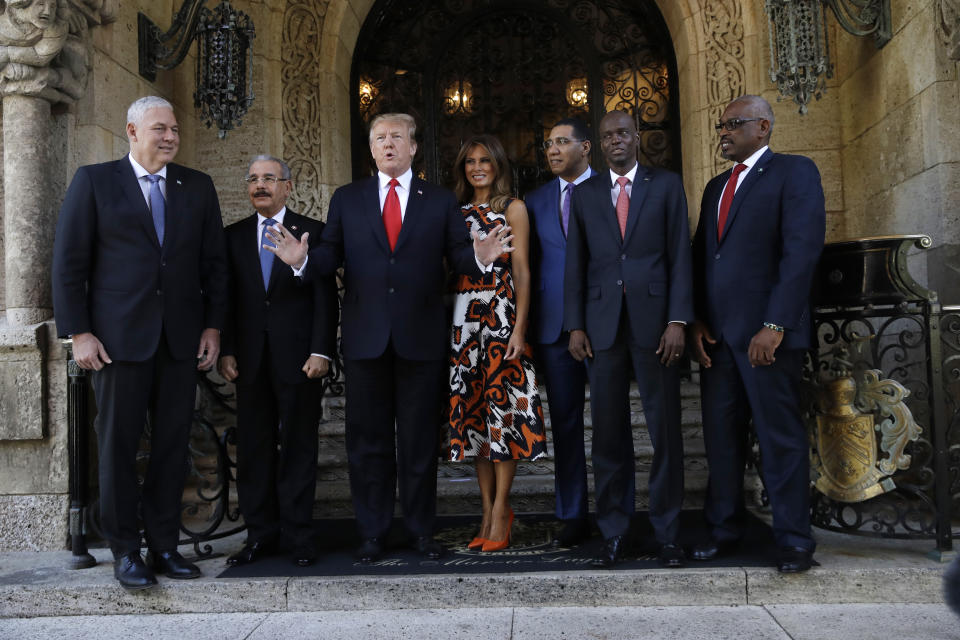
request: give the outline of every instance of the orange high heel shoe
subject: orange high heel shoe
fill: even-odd
[[[477,536],[467,545],[467,549],[474,550],[481,549],[488,541],[484,538]]]
[[[506,536],[503,540],[499,541],[486,540],[482,546],[482,552],[490,552],[503,550],[509,546],[510,536],[515,513],[511,510],[509,516]]]

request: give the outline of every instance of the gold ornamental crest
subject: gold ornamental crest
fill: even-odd
[[[917,439],[922,431],[904,401],[911,393],[897,381],[881,378],[882,372],[875,368],[863,372],[858,380],[842,369],[837,376],[820,387],[817,394],[814,439],[815,451],[812,457],[812,469],[818,477],[814,485],[824,495],[841,502],[859,502],[896,488],[891,476],[898,470],[909,468],[911,459],[904,451],[908,443]]]

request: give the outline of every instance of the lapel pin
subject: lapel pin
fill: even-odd
[[[648,182],[652,179],[648,176],[646,178],[645,176],[643,180],[644,182]]]
[[[177,179],[176,182],[178,185],[182,185],[182,183],[180,179]]]
[[[758,175],[762,174],[764,170],[763,167],[759,167],[761,168],[758,168]]]
[[[418,189],[417,191],[418,195],[423,195],[423,193],[421,189]]]
[[[299,228],[296,226],[292,226],[289,228],[293,231],[295,231]]]

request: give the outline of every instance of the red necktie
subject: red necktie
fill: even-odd
[[[390,187],[389,191],[385,199],[383,211],[383,221],[391,251],[393,251],[396,245],[402,223],[401,210],[399,198],[396,192],[396,187],[400,183],[395,179],[391,179],[389,183]]]
[[[621,177],[616,180],[620,188],[616,204],[616,212],[622,239],[624,238],[629,208],[629,196],[626,191],[626,187],[629,182],[628,177]]]
[[[718,241],[722,238],[723,231],[736,189],[739,175],[741,172],[747,169],[747,165],[738,162],[735,166],[726,184],[720,203],[717,227]]]

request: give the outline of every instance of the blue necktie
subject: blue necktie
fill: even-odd
[[[575,185],[572,182],[565,185],[561,208],[561,217],[563,233],[566,236],[568,232],[569,217],[572,194]]]
[[[162,246],[164,241],[165,217],[165,200],[161,191],[159,182],[161,176],[152,174],[145,176],[150,183],[149,200],[153,221],[159,244]]]
[[[260,253],[260,261],[265,291],[268,287],[273,263],[274,254],[262,246],[265,244],[274,247],[276,246],[266,233],[267,228],[277,222],[269,218],[264,220],[263,224],[263,228],[261,232]]]

